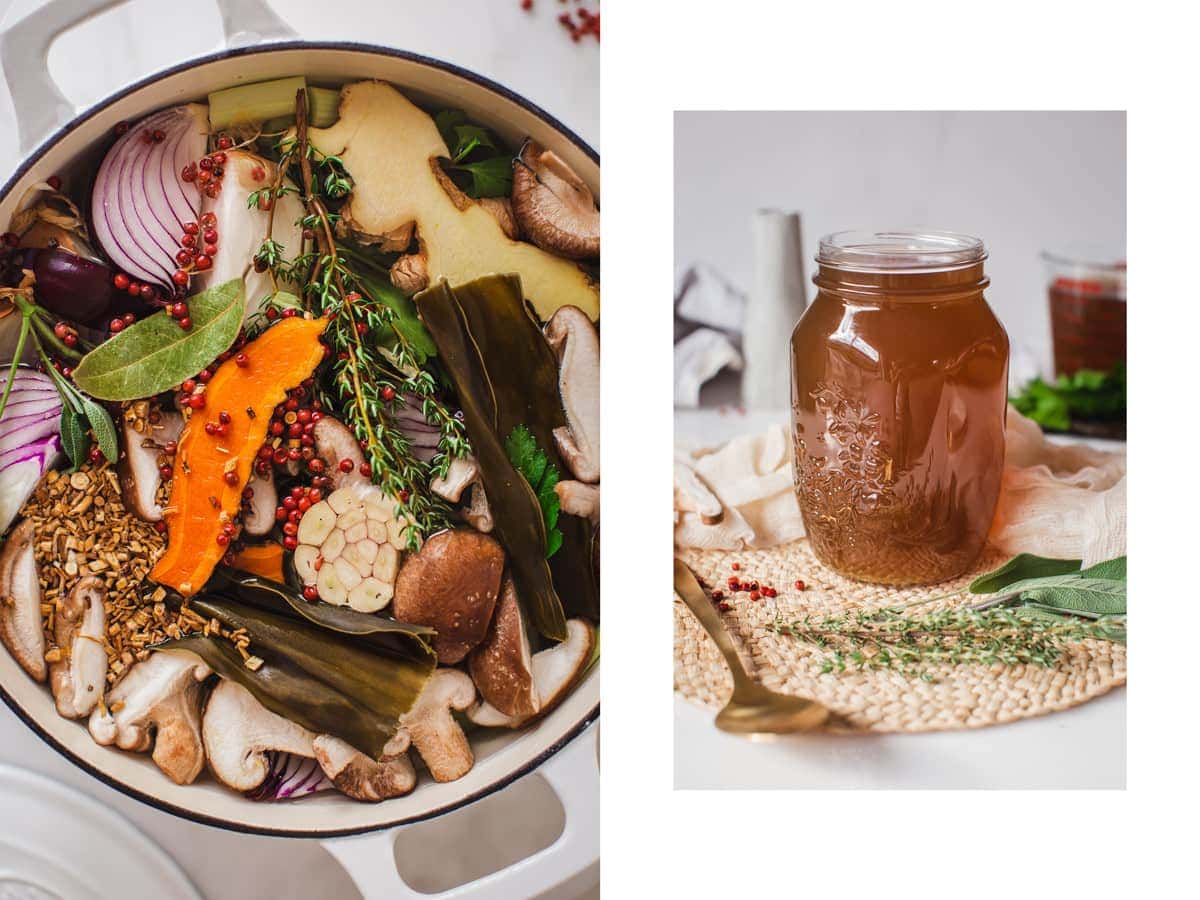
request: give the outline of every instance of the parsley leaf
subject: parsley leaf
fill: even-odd
[[[538,499],[545,524],[547,537],[546,558],[552,557],[562,545],[564,535],[557,527],[560,506],[555,487],[560,477],[559,468],[550,462],[545,452],[538,447],[535,437],[524,425],[517,425],[505,439],[505,449],[510,461],[532,487]]]
[[[436,114],[435,123],[450,153],[442,162],[443,167],[459,187],[473,198],[508,196],[511,192],[512,180],[512,156],[503,149],[492,131],[469,120],[463,110],[447,109]]]
[[[1053,383],[1036,378],[1024,386],[1020,393],[1009,399],[1017,410],[1051,431],[1066,431],[1070,429],[1072,420],[1122,420],[1126,411],[1126,365],[1119,362],[1110,373],[1084,369],[1069,376],[1061,374]]]

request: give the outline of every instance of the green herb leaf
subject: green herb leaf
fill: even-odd
[[[1127,556],[1122,556],[1101,562],[1081,571],[1078,575],[1085,578],[1106,578],[1124,581],[1126,577],[1126,570]]]
[[[1072,419],[1089,420],[1118,420],[1124,418],[1127,401],[1126,367],[1122,361],[1109,373],[1083,369],[1069,376],[1061,375],[1051,384],[1037,377],[1024,386],[1020,393],[1010,399],[1014,407],[1020,412],[1036,421],[1049,431],[1065,431],[1070,429]]]
[[[114,336],[86,355],[76,368],[74,378],[76,385],[94,397],[109,400],[131,400],[154,395],[180,383],[202,369],[233,344],[243,320],[243,283],[236,278],[189,298],[188,303],[193,326],[186,332],[164,310],[151,315]]]
[[[1095,618],[1105,616],[1126,614],[1126,583],[1122,580],[1099,578],[1083,578],[1075,576],[1061,578],[1057,583],[1053,583],[1022,587],[1023,582],[1013,586],[1013,590],[1020,590],[1023,601],[1060,611]]]
[[[968,590],[972,593],[979,594],[997,593],[1020,581],[1079,572],[1081,561],[1047,558],[1024,552],[1012,558],[998,569],[980,576],[970,583]]]
[[[532,487],[539,503],[546,529],[546,559],[550,558],[562,546],[563,534],[557,528],[560,506],[559,500],[554,488],[560,477],[559,468],[550,462],[545,452],[538,447],[535,437],[525,425],[517,425],[505,439],[505,450],[511,463]]]
[[[457,136],[455,128],[460,125],[466,124],[468,120],[464,111],[459,109],[445,109],[435,114],[435,123],[447,147],[453,150],[457,142]]]
[[[86,460],[91,443],[85,426],[86,418],[77,413],[69,405],[64,404],[60,421],[60,439],[64,452],[67,456],[73,470],[79,468]]]
[[[512,188],[512,158],[506,155],[470,163],[456,164],[454,168],[468,173],[471,181],[466,191],[472,198],[503,197],[510,195]]]
[[[101,451],[107,460],[112,463],[118,462],[118,442],[117,433],[113,422],[106,409],[99,404],[87,397],[81,395],[80,399],[83,410],[83,414],[90,425]]]

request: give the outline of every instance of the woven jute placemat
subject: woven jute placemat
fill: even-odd
[[[775,548],[739,551],[676,551],[703,583],[722,590],[731,574],[775,588],[779,596],[751,601],[747,593],[724,594],[731,609],[721,614],[751,675],[769,689],[814,698],[859,728],[882,732],[910,732],[983,727],[1073,707],[1126,682],[1125,645],[1093,640],[1071,645],[1054,667],[993,665],[947,665],[931,669],[932,682],[891,670],[820,673],[824,653],[807,642],[770,630],[778,613],[787,621],[809,614],[824,615],[903,604],[929,597],[939,597],[965,586],[974,576],[1000,566],[1005,557],[991,550],[985,551],[970,573],[957,580],[929,587],[900,589],[861,584],[841,577],[816,560],[806,539]],[[732,690],[732,679],[720,653],[685,605],[676,598],[674,605],[674,689],[687,700],[716,709],[726,704]],[[963,597],[933,601],[930,610],[971,601]],[[798,578],[806,583],[803,592],[793,588]]]

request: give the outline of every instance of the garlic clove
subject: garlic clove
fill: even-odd
[[[336,527],[329,535],[321,545],[320,552],[326,561],[330,562],[338,558],[342,553],[346,543],[344,532]]]
[[[394,583],[398,568],[398,551],[391,544],[385,544],[379,547],[378,554],[374,560],[372,573],[375,578],[390,583]]]
[[[320,554],[319,550],[313,545],[303,544],[298,546],[293,555],[293,560],[296,570],[301,582],[306,585],[315,584],[317,580],[316,560]]]
[[[333,530],[338,520],[337,515],[327,501],[322,501],[312,506],[301,519],[296,537],[300,544],[320,545]]]
[[[386,544],[388,541],[387,528],[385,522],[375,520],[370,518],[366,524],[366,536],[373,542],[378,545]],[[369,516],[374,507],[368,507],[367,511]]]
[[[317,584],[319,594],[322,600],[333,605],[344,606],[347,602],[348,591],[340,579],[334,565],[324,564],[318,574]]]
[[[348,593],[348,603],[352,609],[362,612],[374,612],[385,607],[391,601],[393,590],[392,585],[372,577],[364,579]]]

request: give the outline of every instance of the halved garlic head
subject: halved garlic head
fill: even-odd
[[[316,586],[320,599],[333,605],[346,606],[361,612],[375,612],[387,606],[392,600],[400,554],[408,549],[410,516],[396,517],[396,502],[386,496],[379,488],[367,482],[357,482],[335,490],[323,501],[311,506],[301,518],[297,533],[298,546],[292,558],[302,584]]]

